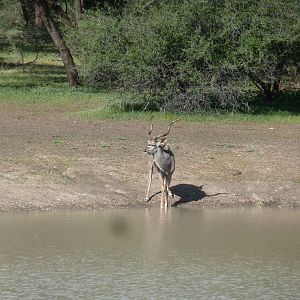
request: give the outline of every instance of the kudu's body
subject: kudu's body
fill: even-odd
[[[175,170],[175,160],[173,152],[170,150],[170,146],[166,144],[166,138],[170,131],[171,127],[177,120],[170,124],[167,132],[156,137],[150,137],[153,129],[153,124],[148,134],[149,138],[147,146],[145,152],[151,156],[150,161],[149,181],[146,196],[146,201],[150,200],[149,199],[150,187],[151,187],[153,171],[155,169],[158,173],[160,177],[162,186],[161,187],[161,206],[167,207],[169,204],[168,197],[172,194],[170,190],[170,185],[172,176]]]

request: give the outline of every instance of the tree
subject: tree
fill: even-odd
[[[294,0],[277,1],[271,0],[249,1],[228,0],[222,10],[223,38],[224,44],[228,51],[226,55],[231,64],[238,66],[243,69],[243,71],[251,80],[257,88],[265,100],[270,103],[276,98],[280,90],[280,86],[282,78],[286,70],[290,65],[295,66],[299,60],[300,54],[300,28],[299,24],[300,12],[299,2]]]
[[[34,4],[32,0],[20,0],[20,2],[24,19],[27,25],[33,27],[34,27],[35,23],[34,25],[35,15]]]
[[[216,36],[220,34],[220,17],[212,12],[218,8],[214,2],[192,1],[151,1],[146,3],[140,0],[126,7],[124,14],[117,16],[110,13],[99,12],[95,14],[86,14],[81,21],[75,31],[70,32],[69,38],[81,63],[81,73],[85,82],[90,84],[122,89],[134,95],[133,99],[127,99],[121,103],[122,107],[128,109],[156,109],[181,110],[208,109],[218,107],[223,107],[236,109],[246,101],[245,76],[239,76],[241,72],[227,70],[222,61],[223,50],[220,43],[215,44]]]
[[[81,72],[84,81],[90,84],[125,90],[136,96],[132,101],[121,102],[122,106],[129,109],[161,109],[182,110],[209,109],[217,107],[235,109],[247,107],[247,101],[258,94],[262,95],[266,101],[270,102],[274,100],[280,90],[281,81],[287,67],[296,64],[300,56],[300,30],[299,26],[300,8],[297,0],[262,0],[182,1],[176,0],[154,1],[132,0],[125,7],[124,12],[118,15],[110,11],[106,12],[102,10],[91,14],[85,13],[75,30],[69,33],[69,39],[81,63]]]
[[[72,56],[70,50],[66,44],[58,26],[52,16],[50,7],[47,0],[34,0],[37,22],[38,24],[40,19],[41,19],[59,52],[66,69],[67,74],[69,83],[72,86],[76,86],[80,84],[77,69]]]
[[[75,86],[79,85],[79,78],[76,66],[74,62],[72,54],[66,43],[58,25],[55,20],[52,12],[58,14],[64,25],[71,28],[74,24],[78,24],[85,8],[93,8],[104,5],[120,6],[120,3],[124,3],[124,0],[112,0],[114,1],[104,0],[100,1],[94,0],[74,0],[75,22],[72,22],[69,16],[62,8],[59,1],[39,0],[20,0],[22,5],[23,13],[25,19],[30,19],[28,16],[31,12],[34,2],[36,20],[36,24],[39,25],[43,23],[52,39],[59,52],[66,69],[69,83],[71,86]]]
[[[74,0],[75,16],[75,20],[77,25],[78,24],[82,16],[84,5],[84,0]]]

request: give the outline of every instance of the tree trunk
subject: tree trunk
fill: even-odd
[[[68,79],[70,86],[79,86],[79,79],[77,70],[72,56],[70,51],[65,42],[60,32],[58,27],[54,21],[52,17],[46,0],[35,0],[36,6],[36,15],[40,16],[45,26],[51,37],[59,52],[66,69]]]
[[[20,0],[20,2],[24,19],[27,25],[30,26],[34,26],[35,24],[34,6],[33,1],[29,0]]]
[[[60,18],[64,24],[65,26],[70,27],[72,26],[72,23],[68,15],[67,14],[62,8],[59,4],[55,3],[54,3],[52,7],[52,8],[60,17]]]
[[[261,92],[267,104],[271,104],[276,98],[279,94],[280,88],[281,79],[283,75],[285,64],[285,60],[282,60],[278,62],[270,76],[268,76],[265,80],[261,79],[259,75],[258,75],[254,72],[249,71],[248,75],[253,82],[256,86]]]
[[[76,24],[78,24],[81,18],[83,11],[83,0],[76,0],[74,1],[75,9],[75,18]]]
[[[271,104],[275,99],[277,96],[279,92],[280,86],[280,79],[276,79],[272,82],[268,82],[266,83],[253,73],[250,73],[249,76],[258,89],[260,90],[263,96],[263,97],[267,104]]]

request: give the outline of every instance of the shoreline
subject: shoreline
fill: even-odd
[[[95,209],[131,207],[151,207],[160,205],[160,184],[158,175],[154,175],[151,191],[152,199],[151,203],[145,203],[144,199],[148,178],[148,158],[143,152],[147,139],[149,122],[143,121],[106,120],[92,121],[79,119],[67,113],[72,107],[59,107],[30,104],[23,106],[0,104],[0,189],[1,193],[0,212],[33,211],[45,211],[61,209]],[[168,140],[175,155],[176,169],[171,182],[174,198],[169,200],[178,207],[296,207],[300,207],[300,167],[297,162],[300,146],[300,124],[210,124],[178,122],[173,127]],[[154,130],[159,131],[166,129],[167,124],[159,123],[154,125]],[[76,105],[77,110],[82,109]]]
[[[21,206],[16,204],[12,204],[11,206],[1,206],[0,213],[20,213],[43,212],[49,212],[66,211],[71,212],[82,211],[87,212],[94,211],[126,209],[133,209],[160,208],[159,201],[155,201],[155,204],[144,203],[140,202],[134,203],[121,204],[113,206],[104,206],[100,204],[96,205],[91,203],[78,203],[75,205],[71,205],[67,203],[65,205],[53,206],[46,206],[42,205],[36,206],[25,205]],[[179,209],[248,209],[276,209],[280,210],[283,209],[296,210],[300,208],[296,203],[285,203],[277,201],[264,202],[244,201],[237,202],[231,203],[225,202],[216,202],[210,203],[204,199],[202,203],[193,203],[177,205],[176,206],[172,205],[168,207],[168,210]]]

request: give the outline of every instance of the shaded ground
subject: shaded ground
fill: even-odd
[[[154,195],[149,203],[145,203],[144,198],[147,184],[148,158],[143,152],[145,145],[149,123],[137,121],[83,121],[66,114],[67,106],[57,107],[42,105],[27,105],[19,106],[0,103],[0,190],[1,194],[0,211],[35,210],[42,210],[64,208],[93,208],[159,205],[160,194],[158,193],[160,185],[156,176],[151,190]],[[172,200],[173,206],[243,206],[256,205],[300,207],[300,168],[299,163],[300,125],[266,124],[187,124],[179,121],[172,129],[169,140],[174,151],[177,164],[172,183],[172,190],[175,195]],[[155,124],[154,131],[159,127]]]

